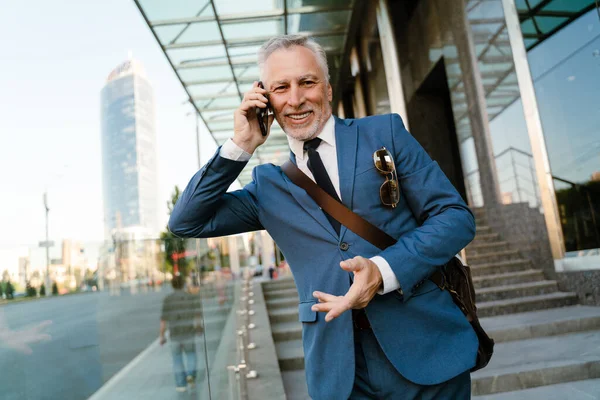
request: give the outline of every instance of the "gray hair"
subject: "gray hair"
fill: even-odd
[[[282,49],[287,49],[294,46],[301,46],[310,50],[315,54],[318,63],[325,77],[327,83],[329,83],[330,78],[326,54],[325,50],[313,39],[302,35],[292,34],[280,35],[272,38],[265,42],[257,52],[258,58],[258,63],[261,75],[264,64],[270,55],[276,51]]]

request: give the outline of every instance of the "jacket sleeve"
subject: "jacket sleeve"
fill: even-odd
[[[227,159],[220,156],[220,148],[212,158],[201,170],[196,173],[182,193],[171,214],[168,224],[169,230],[178,237],[216,237],[263,229],[258,216],[258,203],[255,196],[256,192],[256,185],[253,181],[241,190],[227,192],[228,188],[238,176],[247,163]],[[256,174],[253,170],[253,179]]]
[[[437,163],[431,159],[421,146],[405,128],[399,115],[392,113],[390,121],[394,147],[393,151],[401,189],[401,195],[416,219],[419,226],[401,236],[396,244],[379,253],[389,263],[401,286],[404,300],[410,298],[415,286],[430,276],[469,243],[473,240],[475,233],[475,221],[472,213],[454,187],[442,171]]]

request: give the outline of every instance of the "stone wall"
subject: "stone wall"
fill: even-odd
[[[563,272],[557,273],[557,277],[560,289],[564,291],[576,292],[578,294],[581,304],[588,305],[600,306],[600,269],[596,270],[577,271],[569,272]]]
[[[491,227],[493,232],[498,232],[501,236],[502,240],[508,242],[511,248],[519,251],[523,257],[532,260],[534,268],[543,270],[546,278],[552,280],[556,279],[556,275],[554,263],[552,256],[544,218],[537,208],[531,208],[528,203],[515,203],[517,204],[499,205],[492,207],[486,208],[486,212],[487,224]]]

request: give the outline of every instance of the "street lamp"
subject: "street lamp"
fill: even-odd
[[[199,117],[197,113],[197,111],[194,105],[192,103],[193,111],[186,113],[186,116],[194,115],[195,119],[196,135],[196,144],[197,156],[198,170],[202,167],[201,163],[200,150],[200,138],[199,121]]]
[[[46,251],[46,280],[45,286],[46,296],[51,296],[51,292],[50,273],[49,269],[50,265],[49,248],[54,245],[49,240],[49,210],[47,192],[46,190],[43,195],[43,199],[45,211],[45,229],[46,233],[45,237],[45,241],[40,243],[40,247],[45,247]]]

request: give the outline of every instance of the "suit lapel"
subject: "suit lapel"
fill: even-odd
[[[358,133],[357,126],[350,121],[346,120],[342,120],[335,117],[335,132],[338,168],[340,183],[340,189],[342,201],[349,209],[352,209],[354,181],[355,173],[358,138]],[[340,242],[348,228],[342,225],[340,236]]]
[[[305,190],[296,185],[289,179],[285,173],[282,174],[288,186],[290,192],[296,200],[307,212],[311,216],[327,230],[335,239],[337,242],[338,238],[337,233],[323,212],[313,199],[307,194]],[[290,150],[290,158],[295,165],[296,163],[296,159],[294,154]]]

